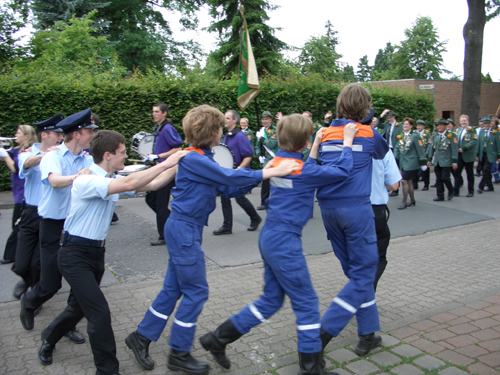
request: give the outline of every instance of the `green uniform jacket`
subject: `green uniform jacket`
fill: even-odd
[[[479,160],[483,161],[483,156],[484,152],[486,152],[487,158],[490,163],[496,163],[497,159],[500,159],[500,144],[499,131],[496,129],[491,130],[488,138],[486,135],[487,131],[481,130],[478,141],[478,154]],[[486,145],[486,151],[484,149]]]
[[[462,128],[457,132],[458,144],[458,148],[464,150],[461,154],[464,162],[473,162],[476,160],[477,152],[477,134],[474,128],[470,126],[464,129]],[[462,132],[466,131],[465,134],[461,140]]]
[[[303,151],[302,153],[303,155],[303,161],[306,161],[308,158],[313,144],[316,136],[317,131],[322,128],[322,125],[316,122],[316,123],[313,124],[314,128],[313,132],[310,138],[306,147]]]
[[[421,137],[423,143],[423,147],[426,154],[427,155],[428,144],[431,142],[432,135],[429,130],[425,129],[422,134],[419,133]]]
[[[254,148],[255,150],[255,137],[253,132],[247,127],[244,131],[243,129],[242,132],[249,140],[251,144],[253,150]]]
[[[377,128],[382,129],[382,133],[381,133],[384,138],[388,143],[389,145],[389,138],[391,126],[386,120],[383,124],[380,119],[378,119],[377,126]],[[394,129],[392,133],[392,142],[393,150],[398,142],[397,136],[403,133],[403,129],[402,125],[397,122],[396,123]]]
[[[433,134],[432,139],[428,147],[428,159],[432,162],[434,166],[449,167],[458,162],[458,141],[456,136],[451,132],[445,131],[443,139],[440,134],[437,132]]]
[[[266,131],[264,136],[258,140],[258,156],[265,156],[265,164],[274,157],[266,150],[264,146],[271,150],[276,155],[279,149],[277,137],[276,132],[276,128],[271,124]]]
[[[411,171],[418,170],[423,165],[427,164],[427,158],[424,150],[422,138],[418,132],[415,131],[410,133],[406,139],[404,137],[404,133],[400,135],[401,139],[400,138],[394,147],[394,156],[399,162],[400,168],[405,171]]]

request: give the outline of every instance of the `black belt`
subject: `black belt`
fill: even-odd
[[[25,204],[25,209],[29,209],[36,210],[38,209],[38,206],[31,205],[27,204]]]
[[[105,240],[93,240],[82,237],[70,235],[67,231],[63,231],[61,237],[60,246],[64,246],[68,243],[85,246],[94,247],[104,247],[105,245]]]

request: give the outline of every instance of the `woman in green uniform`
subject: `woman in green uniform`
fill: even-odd
[[[414,121],[412,118],[405,118],[403,121],[403,133],[397,136],[398,142],[394,148],[395,158],[399,160],[399,165],[401,169],[403,192],[403,199],[401,204],[397,209],[405,209],[409,206],[415,205],[413,180],[418,180],[418,171],[421,166],[426,164],[427,160],[424,149],[422,139],[419,133],[413,131]],[[407,203],[408,194],[410,197],[410,204]]]

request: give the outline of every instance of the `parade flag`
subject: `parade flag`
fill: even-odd
[[[259,82],[257,69],[252,49],[246,20],[243,17],[243,21],[241,37],[240,59],[239,70],[239,77],[238,98],[237,100],[239,108],[243,111],[248,107],[251,102],[259,93]]]

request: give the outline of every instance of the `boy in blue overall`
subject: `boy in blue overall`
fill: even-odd
[[[368,125],[361,125],[359,122],[368,114],[371,103],[371,95],[365,88],[356,84],[349,84],[341,92],[337,100],[337,115],[340,120],[334,120],[329,128],[324,131],[320,152],[320,158],[323,165],[336,165],[342,156],[343,128],[352,123],[358,123],[358,132],[353,142],[353,168],[348,178],[338,184],[332,184],[318,189],[317,196],[325,228],[335,254],[342,266],[343,270],[349,281],[334,299],[321,320],[321,337],[324,348],[330,340],[338,335],[355,314],[358,325],[358,335],[360,339],[355,351],[359,356],[368,354],[370,350],[381,344],[381,338],[374,333],[380,329],[380,324],[373,286],[378,262],[378,255],[374,216],[370,201],[373,160],[380,160],[384,158],[389,149],[387,143],[378,132]]]
[[[211,352],[217,363],[226,369],[230,369],[230,363],[225,354],[225,347],[250,331],[251,328],[265,321],[281,308],[285,294],[289,296],[296,316],[300,370],[300,374],[326,374],[319,366],[319,360],[322,348],[320,337],[320,315],[317,296],[313,288],[302,248],[301,239],[302,228],[306,225],[313,211],[315,189],[327,185],[335,184],[345,179],[350,173],[352,166],[352,155],[351,146],[357,130],[354,124],[345,127],[344,148],[336,166],[320,167],[317,163],[317,155],[322,135],[322,130],[318,131],[307,162],[302,161],[302,153],[313,131],[312,121],[303,115],[294,114],[282,118],[277,125],[277,135],[280,149],[271,163],[275,166],[288,159],[295,160],[300,164],[300,168],[287,177],[271,179],[271,194],[267,204],[267,218],[259,239],[259,246],[264,265],[264,277],[265,285],[261,297],[224,322],[213,332],[208,333],[200,338],[202,346]]]
[[[200,375],[208,373],[209,367],[207,363],[196,360],[190,355],[198,317],[208,297],[204,252],[201,247],[203,227],[208,224],[208,216],[215,209],[217,192],[229,198],[238,196],[248,191],[264,179],[287,175],[295,170],[299,165],[294,161],[288,161],[275,168],[258,171],[241,169],[237,170],[222,168],[213,160],[212,147],[219,144],[226,117],[217,109],[206,104],[192,109],[187,113],[182,122],[186,140],[193,145],[187,149],[188,153],[178,165],[176,180],[176,186],[172,191],[174,199],[171,204],[171,213],[165,225],[165,238],[169,256],[167,271],[162,289],[146,313],[137,330],[130,334],[125,341],[127,345],[134,353],[136,359],[143,368],[150,370],[154,368],[154,362],[149,355],[149,342],[158,340],[179,299],[181,300],[174,319],[169,343],[171,350],[168,361],[168,369],[175,371],[183,371],[189,374]]]

